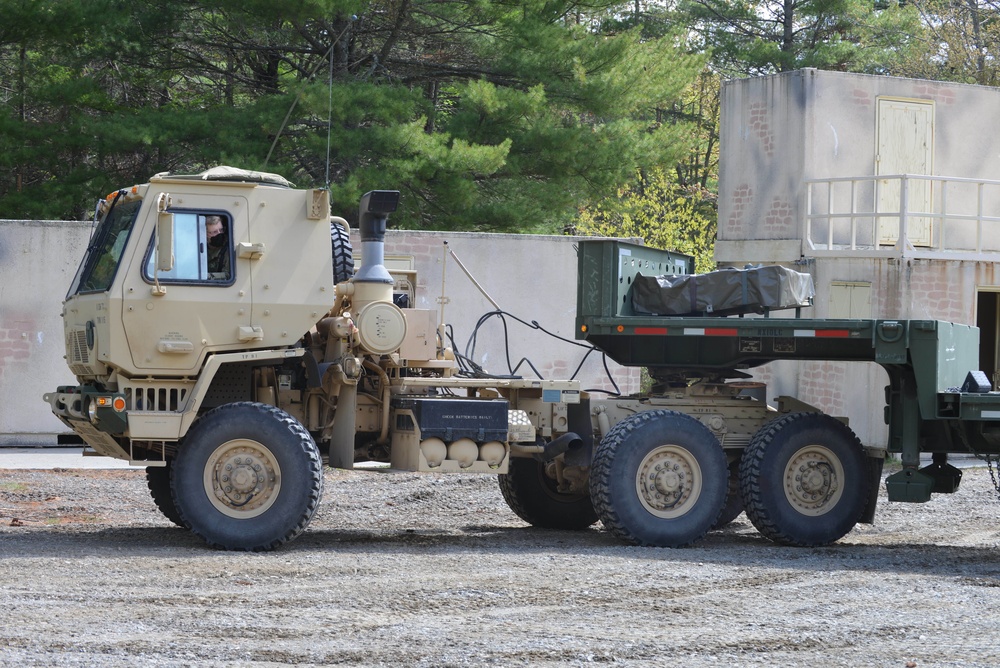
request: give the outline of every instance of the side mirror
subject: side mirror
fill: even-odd
[[[165,192],[160,194],[157,204],[158,213],[156,229],[157,240],[156,245],[156,271],[168,272],[172,270],[174,262],[173,249],[174,225],[174,214],[169,212],[170,198]]]
[[[93,221],[94,227],[100,222],[101,214],[103,207],[105,207],[107,203],[105,199],[99,199],[96,203],[94,211]]]

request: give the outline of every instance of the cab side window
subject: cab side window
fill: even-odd
[[[174,268],[169,272],[156,272],[155,238],[151,242],[144,273],[147,280],[157,280],[161,282],[204,282],[220,284],[229,284],[233,278],[232,267],[231,220],[226,215],[177,212],[174,216]]]
[[[227,281],[232,277],[231,266],[231,246],[226,221],[222,216],[216,215],[205,216],[205,230],[207,247],[206,254],[206,263],[209,280],[215,280]]]

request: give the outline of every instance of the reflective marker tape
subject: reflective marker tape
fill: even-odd
[[[683,328],[683,334],[687,336],[719,336],[732,337],[741,336],[740,332],[737,328]],[[848,338],[852,335],[850,330],[793,330],[792,337],[815,338]],[[638,327],[634,330],[636,334],[667,334],[667,328]],[[751,331],[744,332],[742,336],[755,338],[763,335]]]
[[[735,328],[684,328],[684,335],[709,336],[737,336],[739,331]]]
[[[793,336],[798,337],[836,338],[847,338],[850,334],[850,330],[794,330]]]

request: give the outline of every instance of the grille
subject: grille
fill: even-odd
[[[80,376],[94,374],[91,364],[90,355],[90,351],[87,345],[87,339],[86,330],[81,328],[71,331],[67,337],[67,347],[68,365],[72,374]]]
[[[76,329],[70,333],[68,343],[71,364],[78,364],[89,365],[90,360],[86,337],[86,331],[83,329]]]
[[[166,387],[123,387],[129,402],[130,410],[147,411],[178,411],[183,409],[188,396],[189,388],[180,386]]]

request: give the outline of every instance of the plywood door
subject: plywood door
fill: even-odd
[[[876,175],[893,175],[906,174],[931,175],[933,166],[934,103],[879,98],[877,108]],[[899,214],[901,206],[901,182],[897,179],[878,180],[877,211],[892,215],[878,216],[878,245],[895,245],[899,234]],[[931,182],[912,178],[908,182],[907,211],[911,213],[931,212],[932,198]],[[928,216],[907,215],[908,239],[913,246],[931,246],[932,221]]]
[[[837,319],[868,319],[872,318],[871,284],[866,282],[831,282],[829,290],[830,300],[829,317]]]

